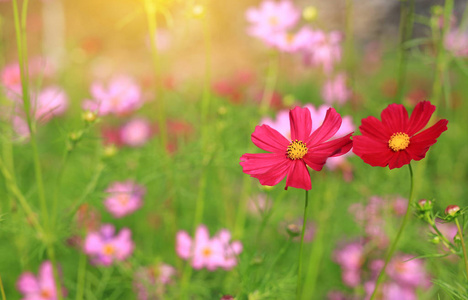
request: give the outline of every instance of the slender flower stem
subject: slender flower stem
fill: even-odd
[[[0,291],[2,296],[2,300],[6,300],[6,296],[4,290],[3,281],[2,283],[1,275],[0,277]]]
[[[455,221],[456,224],[458,229],[458,233],[460,237],[463,253],[465,268],[467,278],[468,276],[468,261],[466,248],[465,246],[463,233],[461,227],[459,223],[458,218],[456,218]]]
[[[260,110],[261,115],[265,114],[270,106],[277,80],[278,75],[279,63],[279,53],[276,51],[270,53],[270,57],[266,80],[261,103]]]
[[[379,286],[382,282],[384,278],[386,268],[392,257],[396,249],[399,240],[402,235],[403,231],[407,224],[411,213],[411,209],[413,196],[414,184],[413,170],[412,169],[411,164],[408,164],[410,176],[410,194],[409,194],[407,210],[397,234],[397,235],[390,248],[387,254],[383,268],[381,270],[376,282],[374,290],[370,300],[372,300],[376,297],[378,290]]]
[[[296,298],[299,300],[301,297],[302,288],[301,284],[302,274],[302,259],[303,253],[304,235],[306,226],[307,218],[308,198],[308,190],[305,190],[305,202],[303,220],[301,235],[301,239],[299,256],[298,271],[297,277]]]
[[[84,295],[85,276],[86,274],[86,258],[85,254],[81,251],[79,258],[78,272],[77,277],[76,300],[82,300]]]
[[[167,131],[165,111],[165,105],[164,98],[161,81],[160,66],[159,57],[157,47],[156,35],[157,31],[157,18],[156,14],[157,12],[156,1],[150,0],[145,0],[144,3],[147,20],[148,29],[149,35],[152,60],[154,72],[155,80],[156,100],[159,106],[158,109],[158,123],[159,127],[161,144],[164,150],[168,152],[167,145]]]
[[[398,56],[398,76],[397,99],[400,104],[402,102],[405,86],[406,76],[407,54],[408,50],[405,48],[405,44],[411,37],[413,32],[414,14],[415,0],[409,0],[410,2],[409,6],[403,1],[400,2],[401,7],[400,22],[400,42]]]

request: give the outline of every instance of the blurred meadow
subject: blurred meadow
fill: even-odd
[[[0,0],[0,121],[0,299],[50,300],[55,299],[250,299],[408,300],[419,299],[468,299],[467,260],[463,232],[467,228],[468,136],[468,1],[370,0],[297,1],[127,0],[116,1]],[[323,123],[328,107],[333,107],[343,120],[336,136],[361,135],[361,120],[372,115],[381,121],[381,112],[393,103],[404,106],[409,114],[425,100],[437,107],[424,128],[448,119],[447,130],[435,138],[427,154],[411,162],[411,176],[405,163],[395,168],[373,166],[351,150],[343,156],[329,157],[321,171],[308,170],[312,184],[304,207],[304,188],[294,188],[287,179],[271,186],[259,183],[258,174],[243,166],[245,153],[262,153],[251,134],[269,125],[293,143],[290,110],[298,106],[311,117],[313,131]],[[297,161],[286,153],[286,162]],[[406,224],[400,238],[400,224]]]

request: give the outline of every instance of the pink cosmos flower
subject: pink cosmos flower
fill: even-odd
[[[250,35],[261,39],[268,43],[271,38],[272,34],[285,31],[290,29],[296,25],[300,18],[300,11],[295,7],[291,1],[285,0],[278,2],[267,0],[261,3],[259,8],[249,8],[246,12],[246,17],[250,25],[248,32]]]
[[[419,286],[430,287],[430,279],[428,275],[422,260],[420,259],[413,259],[414,257],[408,254],[404,254],[393,258],[387,267],[386,272],[389,276],[393,280],[401,285],[403,285],[415,288]]]
[[[360,284],[361,280],[361,268],[364,262],[364,248],[361,242],[354,242],[344,246],[335,251],[334,256],[334,260],[341,266],[342,270],[342,279],[345,284],[351,287],[355,287]]]
[[[328,34],[322,31],[318,30],[319,31],[314,31],[313,38],[309,45],[304,51],[304,60],[305,64],[313,66],[317,66],[321,67],[326,74],[330,74],[333,70],[335,64],[341,61],[342,55],[342,51],[341,42],[343,38],[342,33],[337,31],[333,31]]]
[[[122,229],[117,235],[114,235],[115,229],[113,225],[109,224],[103,224],[98,232],[90,232],[86,237],[84,245],[84,251],[87,255],[91,256],[91,260],[94,264],[107,266],[111,265],[115,261],[122,261],[132,254],[135,245],[131,239],[131,231],[127,228]]]
[[[107,209],[114,217],[119,218],[134,212],[142,206],[142,198],[146,192],[144,187],[139,185],[129,179],[128,181],[122,182],[115,182],[110,185],[105,191],[110,195],[105,199],[104,203]]]
[[[307,27],[303,27],[296,33],[292,33],[287,31],[283,31],[279,32],[273,34],[267,38],[270,44],[274,46],[279,50],[283,52],[292,53],[297,52],[307,47],[311,42],[313,38],[313,34],[311,30]]]
[[[409,287],[404,286],[394,282],[389,282],[382,284],[380,294],[376,299],[383,300],[394,300],[398,299],[405,300],[416,300],[417,298],[416,291]],[[369,281],[364,284],[364,289],[366,293],[365,300],[369,300],[374,290],[375,285],[375,281]]]
[[[289,139],[291,138],[290,127],[290,123],[289,112],[286,110],[284,110],[279,112],[276,116],[276,120],[274,120],[267,118],[262,119],[261,124],[267,125],[276,130],[285,137]],[[326,105],[322,105],[318,109],[311,105],[306,105],[305,108],[309,109],[313,121],[312,123],[312,133],[319,128],[323,123],[326,116],[327,112],[330,107]],[[335,134],[335,137],[342,137],[355,130],[355,127],[350,116],[344,116],[342,120],[341,126]],[[348,152],[340,156],[331,157],[327,159],[326,164],[327,168],[331,170],[335,169],[344,162],[346,157],[352,155],[352,152]]]
[[[346,103],[352,96],[352,92],[348,88],[346,84],[347,79],[344,73],[337,74],[333,79],[327,80],[322,88],[322,96],[325,101],[328,105],[335,103],[342,105]]]
[[[102,83],[98,82],[93,83],[91,87],[91,93],[93,97],[93,100],[85,100],[83,103],[83,108],[97,113],[101,116],[112,114],[119,116],[127,114],[141,107],[143,103],[140,88],[131,77],[125,76],[119,76],[111,79],[106,87]]]
[[[144,145],[151,138],[152,132],[151,126],[150,122],[145,119],[141,118],[137,118],[132,120],[131,120],[125,124],[120,128],[120,139],[123,144],[134,147],[139,147]]]
[[[6,65],[1,72],[1,82],[5,89],[7,97],[13,99],[18,97],[18,95],[21,95],[22,91],[21,83],[20,68],[18,63],[11,63],[13,64]]]
[[[449,51],[455,56],[460,57],[464,57],[468,56],[468,32],[462,32],[458,29],[454,29],[447,34],[444,41],[445,48]]]
[[[328,158],[332,156],[339,156],[348,152],[353,147],[350,138],[352,132],[340,138],[334,138],[342,123],[341,117],[332,107],[328,110],[322,125],[316,130],[312,132],[312,122],[310,109],[297,107],[290,111],[291,141],[283,136],[276,130],[267,125],[257,126],[252,136],[253,143],[259,148],[272,153],[245,154],[240,158],[244,173],[248,174],[258,179],[262,185],[272,186],[278,184],[283,178],[287,177],[285,190],[290,186],[307,190],[311,189],[310,175],[307,166],[319,172]]]
[[[243,250],[242,244],[238,241],[230,242],[231,238],[231,235],[229,231],[225,229],[219,231],[214,237],[210,239],[208,230],[205,225],[200,225],[197,229],[193,240],[186,231],[178,231],[176,238],[176,251],[179,256],[186,260],[190,260],[193,268],[198,269],[206,268],[211,271],[213,271],[220,267],[226,270],[230,270],[237,265],[237,257]]]
[[[134,289],[136,290],[137,298],[139,300],[162,299],[165,292],[165,285],[170,284],[172,280],[176,273],[176,269],[168,264],[161,263],[156,266],[141,268],[135,273],[133,283]]]
[[[19,278],[17,282],[17,288],[24,297],[21,299],[26,300],[56,300],[57,298],[56,284],[54,279],[52,265],[50,261],[46,261],[41,264],[39,271],[37,276],[36,276],[30,272],[26,272],[22,274]],[[65,294],[65,290],[63,290],[62,294]]]
[[[39,94],[35,100],[35,115],[36,119],[44,121],[48,121],[54,116],[62,115],[67,109],[69,104],[68,96],[63,89],[57,86],[51,86],[43,89]]]

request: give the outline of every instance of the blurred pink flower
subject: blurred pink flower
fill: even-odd
[[[143,146],[151,138],[152,132],[151,126],[150,122],[145,119],[141,118],[137,118],[132,120],[131,120],[125,124],[120,128],[120,139],[122,143],[129,146],[136,147]]]
[[[247,21],[251,24],[248,30],[249,35],[259,38],[268,44],[272,44],[270,41],[274,33],[283,32],[290,29],[296,25],[300,18],[300,12],[291,1],[285,0],[278,2],[268,0],[264,0],[258,8],[254,7],[249,8],[246,12]]]
[[[112,114],[119,116],[128,114],[142,106],[143,102],[140,88],[132,78],[127,76],[122,75],[112,78],[109,82],[107,86],[105,86],[99,82],[94,82],[91,86],[91,94],[94,100],[85,100],[83,103],[83,109],[96,112],[101,116]]]
[[[84,248],[84,252],[91,257],[91,261],[95,264],[109,266],[115,261],[122,261],[132,254],[135,245],[131,239],[131,231],[127,228],[122,229],[117,235],[114,235],[115,229],[113,225],[109,224],[103,224],[98,232],[90,232],[86,237]]]
[[[354,287],[360,284],[361,278],[361,268],[364,262],[364,248],[361,242],[354,242],[341,247],[335,251],[334,256],[334,261],[340,265],[342,269],[342,279],[345,284],[351,287]]]
[[[274,33],[268,37],[269,43],[277,48],[281,51],[290,53],[297,52],[307,47],[310,43],[313,38],[313,34],[311,30],[306,27],[302,27],[297,33],[293,33],[285,31]]]
[[[228,270],[237,265],[237,255],[241,253],[243,248],[241,243],[238,241],[234,241],[230,244],[231,236],[229,231],[225,229],[220,230],[214,237],[210,239],[208,230],[205,225],[200,225],[196,231],[194,240],[184,231],[178,231],[176,238],[176,251],[179,256],[186,260],[190,260],[193,268],[197,269],[201,269],[205,267],[212,272],[219,267]]]
[[[6,65],[3,69],[1,73],[1,80],[2,84],[5,89],[6,96],[11,99],[19,98],[17,97],[22,94],[21,79],[20,72],[20,68],[18,63],[11,63],[13,64]]]
[[[106,190],[109,195],[104,202],[106,208],[114,217],[119,218],[134,212],[142,206],[142,199],[146,191],[144,187],[135,183],[135,182],[130,180],[123,182],[115,182],[110,185]]]
[[[171,46],[172,40],[172,36],[169,30],[164,28],[158,28],[156,32],[155,38],[156,40],[156,46],[157,50],[161,52],[165,52],[169,50]],[[149,36],[148,36],[146,40],[148,48],[149,47],[151,46],[151,42]]]
[[[19,292],[25,296],[21,299],[26,300],[56,300],[57,296],[56,285],[54,279],[52,265],[50,261],[46,261],[41,264],[38,274],[39,275],[35,276],[30,272],[26,272],[21,275],[18,280],[16,285]],[[63,290],[63,294],[66,292]]]
[[[172,280],[176,273],[175,268],[167,264],[162,263],[155,266],[141,268],[135,272],[134,276],[133,285],[137,295],[137,300],[163,299],[164,297],[165,289],[164,285],[170,284]]]
[[[377,299],[382,300],[416,300],[417,298],[416,291],[409,287],[404,286],[394,282],[387,282],[382,284],[380,290],[380,296],[377,297]],[[374,290],[375,285],[375,281],[369,281],[364,284],[364,289],[366,294],[365,300],[369,300]]]
[[[341,42],[343,38],[342,33],[337,31],[333,31],[328,34],[322,31],[318,30],[314,31],[313,38],[306,49],[304,51],[304,61],[306,65],[317,66],[321,67],[326,74],[330,74],[333,70],[335,64],[341,61],[342,55],[342,51]]]
[[[37,120],[48,121],[54,116],[62,115],[66,111],[68,107],[69,102],[68,97],[64,90],[57,86],[50,86],[45,88],[38,94],[37,99],[33,99],[33,102],[35,102],[35,117]]]
[[[458,29],[454,29],[447,34],[444,41],[445,48],[449,51],[455,56],[460,57],[464,57],[468,56],[468,32],[462,32]]]
[[[423,261],[420,259],[416,259],[412,256],[407,254],[403,254],[392,258],[386,270],[386,272],[389,276],[392,279],[396,282],[401,285],[415,288],[419,286],[424,287],[430,287],[430,279],[425,268]]]
[[[452,223],[447,223],[444,221],[440,219],[437,219],[436,221],[436,225],[439,230],[449,241],[453,241],[454,237],[458,234],[458,229],[456,225]]]
[[[339,73],[332,79],[326,81],[322,88],[322,96],[325,101],[328,105],[332,105],[334,103],[341,105],[345,104],[352,96],[352,92],[348,88],[346,83],[347,81],[346,74],[342,73]]]

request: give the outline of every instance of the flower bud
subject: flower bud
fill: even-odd
[[[233,296],[229,295],[225,295],[223,296],[222,296],[220,300],[234,300],[235,298]]]
[[[453,241],[454,239],[454,243],[459,244],[461,244],[461,239],[459,234],[458,233],[454,236]]]
[[[113,144],[110,145],[106,146],[105,145],[104,151],[103,153],[104,157],[108,158],[112,157],[116,155],[118,151],[117,147]]]
[[[82,131],[78,131],[76,132],[72,132],[69,134],[69,138],[72,142],[76,143],[77,142],[81,139],[82,135]]]
[[[308,6],[303,10],[302,15],[304,19],[305,20],[311,22],[315,20],[317,18],[318,12],[317,8],[313,6]]]
[[[444,11],[443,7],[439,5],[436,5],[431,8],[432,14],[436,16],[440,16],[443,15]]]
[[[86,111],[82,114],[82,118],[85,122],[89,123],[93,123],[97,118],[97,114],[91,111]]]
[[[301,228],[296,224],[290,224],[286,226],[286,230],[289,236],[292,238],[299,236],[301,232]]]
[[[420,199],[422,200],[418,201],[418,209],[422,211],[428,211],[432,210],[433,205],[432,201],[424,199]]]
[[[439,244],[440,242],[441,241],[439,236],[435,235],[430,239],[431,244],[432,243],[435,244]]]
[[[449,205],[445,210],[445,214],[448,216],[452,217],[456,217],[458,214],[460,210],[460,207],[456,205]]]

